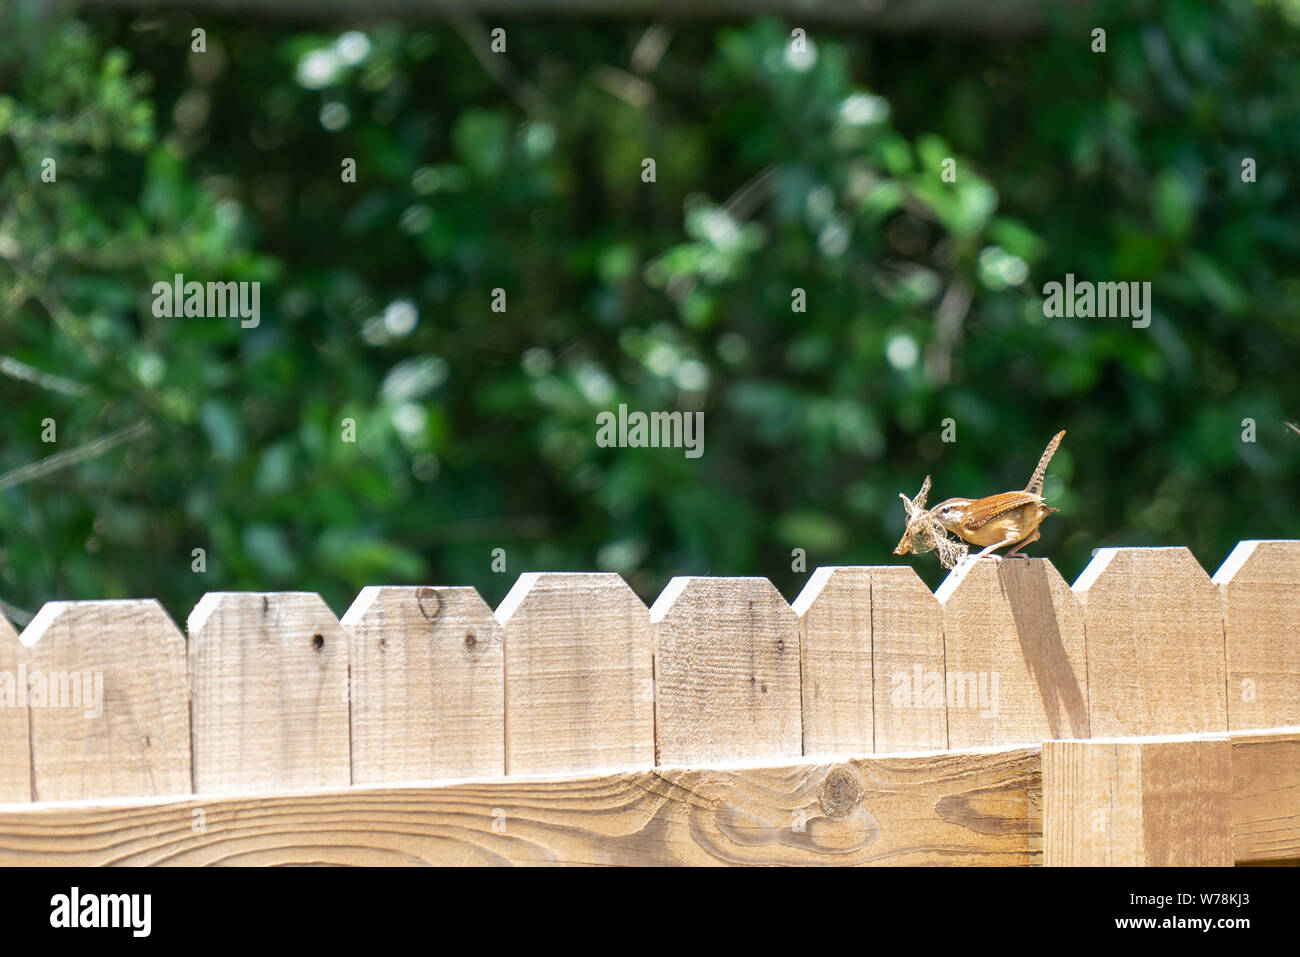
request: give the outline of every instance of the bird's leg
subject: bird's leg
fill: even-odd
[[[977,561],[995,550],[1015,543],[1017,539],[1013,533],[1003,540],[986,547],[983,550],[972,557],[972,561]],[[995,560],[1000,561],[1004,557],[999,555],[992,555]]]
[[[1029,544],[1038,540],[1041,536],[1039,531],[1036,528],[1033,533],[1016,544],[1012,550],[1007,553],[1005,557],[1009,558],[1014,557],[1030,558],[1030,556],[1020,554],[1020,549]]]

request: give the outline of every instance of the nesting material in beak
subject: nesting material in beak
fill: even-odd
[[[954,568],[968,553],[968,546],[965,542],[951,537],[926,508],[926,500],[932,479],[928,475],[915,499],[909,499],[904,493],[899,493],[906,511],[906,528],[893,554],[900,555],[937,551],[942,566],[946,569]]]

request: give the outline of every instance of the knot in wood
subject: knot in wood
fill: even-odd
[[[840,765],[829,770],[823,779],[818,791],[818,796],[823,810],[828,818],[837,818],[847,816],[857,807],[861,795],[860,785],[855,773],[848,766]]]
[[[418,589],[416,593],[417,603],[422,614],[430,623],[439,615],[441,608],[441,601],[435,588],[425,586]]]

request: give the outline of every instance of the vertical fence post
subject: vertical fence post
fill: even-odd
[[[1043,807],[1044,865],[1050,866],[1231,866],[1233,862],[1232,796],[1233,785],[1230,743],[1226,736],[1191,740],[1124,740],[1048,741],[1043,744]]]

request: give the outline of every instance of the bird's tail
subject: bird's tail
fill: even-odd
[[[1024,490],[1041,497],[1045,472],[1051,459],[1057,450],[1066,432],[1063,430],[1054,436],[1042,455],[1034,472]]]

